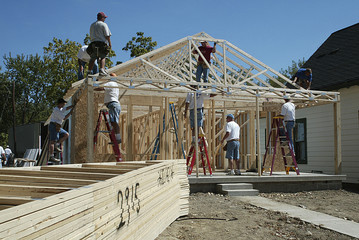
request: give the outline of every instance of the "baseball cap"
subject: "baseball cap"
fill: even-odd
[[[57,104],[66,103],[68,102],[62,98],[59,98],[57,102]]]
[[[106,16],[104,12],[100,12],[97,14],[97,18],[106,18],[109,16]]]
[[[227,117],[228,118],[234,119],[234,115],[232,114],[228,114]]]

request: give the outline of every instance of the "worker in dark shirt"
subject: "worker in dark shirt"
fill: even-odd
[[[297,83],[300,86],[308,90],[309,90],[312,82],[312,70],[309,68],[300,68],[294,76],[293,75],[293,79],[292,77],[293,83]]]

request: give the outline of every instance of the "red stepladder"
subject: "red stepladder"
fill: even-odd
[[[118,141],[116,139],[115,132],[111,125],[108,110],[106,109],[101,109],[99,115],[96,127],[94,134],[94,150],[95,150],[97,142],[98,134],[99,132],[108,133],[111,141],[109,144],[111,144],[113,148],[114,153],[115,153],[117,163],[122,161],[121,151],[120,153],[119,145]],[[100,126],[102,121],[102,117],[104,118],[107,131],[104,131],[100,130]]]
[[[210,176],[212,176],[212,171],[211,166],[209,160],[207,148],[205,138],[203,134],[199,134],[201,135],[198,138],[198,146],[200,153],[199,151],[199,156],[202,162],[203,172],[204,170],[204,175],[206,175],[206,163],[207,163],[209,174],[210,172]],[[192,142],[189,152],[189,153],[187,156],[187,167],[190,162],[190,166],[188,168],[188,175],[191,175],[196,159],[195,142]],[[190,161],[191,157],[193,159]],[[206,158],[206,161],[203,159]]]
[[[268,141],[267,141],[265,154],[263,159],[262,170],[262,174],[265,170],[265,162],[270,153],[271,149],[273,149],[272,155],[272,160],[270,170],[270,175],[272,175],[275,159],[277,152],[277,145],[279,144],[280,147],[286,174],[289,174],[289,170],[292,168],[298,176],[300,174],[298,166],[296,161],[294,149],[290,143],[288,133],[283,122],[283,116],[277,116],[273,118],[270,132],[268,137]],[[274,146],[270,147],[271,141],[274,136]],[[291,159],[291,163],[289,163]]]

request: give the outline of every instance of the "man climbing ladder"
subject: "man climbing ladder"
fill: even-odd
[[[109,114],[107,110],[105,109],[101,109],[99,115],[94,135],[94,149],[96,146],[98,137],[98,133],[101,132],[105,133],[109,133],[110,140],[111,140],[110,144],[112,144],[113,150],[116,156],[116,160],[118,161],[122,161],[121,153],[118,144],[121,143],[117,141],[114,129],[111,126],[109,122]],[[102,117],[104,118],[107,130],[108,131],[102,131],[100,130],[100,126],[102,121]]]

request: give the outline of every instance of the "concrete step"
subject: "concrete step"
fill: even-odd
[[[259,192],[257,189],[242,189],[240,190],[224,190],[223,193],[229,196],[258,196]]]
[[[253,185],[249,183],[229,183],[225,184],[217,184],[217,185],[220,189],[221,190],[232,190],[249,189],[253,189]]]
[[[226,195],[233,196],[258,196],[259,192],[258,190],[254,189],[253,190],[253,185],[249,183],[230,183],[226,184],[217,184],[217,191]]]

